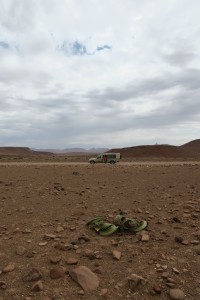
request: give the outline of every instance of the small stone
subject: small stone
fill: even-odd
[[[185,299],[185,295],[183,291],[179,289],[170,289],[169,294],[171,298],[171,299],[176,300],[181,300]]]
[[[182,243],[184,239],[182,237],[178,236],[177,236],[173,239],[178,243]]]
[[[45,234],[43,237],[44,240],[51,240],[56,238],[56,235],[52,234]]]
[[[77,292],[79,293],[77,294],[81,295],[85,295],[85,294],[84,290],[81,290]]]
[[[72,231],[75,231],[77,229],[75,228],[77,227],[74,226],[70,227],[71,232]]]
[[[35,292],[38,292],[43,290],[43,286],[42,281],[38,281],[32,286],[31,290]]]
[[[149,234],[145,233],[142,233],[141,240],[143,242],[148,242],[150,238]]]
[[[163,265],[162,268],[163,270],[167,270],[168,266],[167,265]]]
[[[142,277],[136,274],[130,274],[132,275],[128,277],[128,283],[129,287],[132,291],[136,291],[135,290],[138,286],[142,284],[143,285],[147,284],[146,283],[146,280]]]
[[[178,269],[174,268],[172,268],[172,271],[177,274],[181,273],[180,272]]]
[[[55,248],[63,251],[68,251],[73,249],[73,245],[71,244],[65,244],[59,243],[55,245]]]
[[[40,242],[39,245],[41,247],[43,247],[47,245],[47,242]]]
[[[120,260],[122,253],[121,252],[117,250],[113,250],[112,253],[113,258],[117,260]]]
[[[18,246],[16,250],[16,254],[22,256],[26,253],[26,248],[25,248],[22,246]]]
[[[57,226],[56,231],[58,233],[59,233],[65,230],[64,229],[62,226]]]
[[[68,258],[66,261],[67,264],[70,265],[75,265],[80,261],[76,258]]]
[[[2,273],[6,273],[11,272],[15,270],[15,264],[11,262],[5,267],[4,267],[2,271],[4,272]]]
[[[102,288],[99,294],[101,296],[103,296],[107,294],[108,293],[108,289],[106,288],[103,289]]]
[[[65,276],[66,269],[63,267],[58,267],[50,270],[50,275],[51,279],[57,279],[61,278]]]
[[[90,237],[89,236],[84,234],[84,235],[79,236],[78,239],[79,243],[82,244],[86,242],[89,242],[90,241]]]
[[[163,272],[161,276],[162,278],[167,279],[169,276],[169,272]]]
[[[83,290],[87,292],[92,291],[97,289],[99,285],[99,281],[98,278],[88,267],[84,266],[81,266],[69,271],[69,274],[75,282],[76,282],[81,286]]]
[[[59,257],[52,257],[54,258],[50,258],[50,262],[53,264],[58,264],[61,260],[61,258]]]
[[[176,287],[176,284],[174,283],[167,282],[166,285],[167,286],[173,289]]]
[[[154,284],[153,287],[153,292],[154,290],[156,294],[161,294],[162,290],[162,287],[158,284]]]
[[[13,232],[14,234],[19,233],[21,232],[20,227],[19,229],[18,227],[14,229]]]
[[[167,281],[171,283],[175,283],[176,282],[173,278],[169,277],[168,277]]]
[[[200,244],[200,241],[198,240],[191,240],[191,242],[189,243],[196,245]]]
[[[7,283],[3,281],[0,281],[0,291],[2,289],[6,289],[7,287]]]
[[[25,282],[28,282],[37,281],[42,278],[42,275],[41,274],[37,269],[33,268],[24,276],[23,276],[22,280]]]
[[[181,243],[181,244],[186,245],[190,244],[189,243],[189,241],[187,240],[183,240]]]

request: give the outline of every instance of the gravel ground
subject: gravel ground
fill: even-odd
[[[200,166],[198,162],[161,163],[149,163],[120,163],[116,165],[60,164],[52,163],[40,164],[0,164],[0,299],[27,300],[40,299],[44,300],[81,299],[132,299],[136,300],[167,299],[175,299],[200,300]],[[148,221],[148,229],[144,232],[133,234],[121,232],[103,238],[85,225],[88,221],[97,216],[104,216],[111,222],[118,213]],[[98,287],[91,291],[87,291],[71,278],[70,272],[79,266],[87,266],[98,278]],[[32,276],[33,268],[37,276]]]

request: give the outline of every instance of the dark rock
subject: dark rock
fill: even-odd
[[[65,276],[66,269],[63,267],[58,267],[50,270],[50,275],[51,279],[57,279],[61,278]]]
[[[37,281],[42,278],[42,275],[41,274],[37,269],[33,268],[24,276],[23,276],[22,280],[25,282]]]

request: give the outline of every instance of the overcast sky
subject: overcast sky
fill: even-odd
[[[174,145],[180,145],[200,137],[200,0],[0,0],[0,146],[27,146],[32,148],[103,147],[121,147],[145,144],[166,143]]]

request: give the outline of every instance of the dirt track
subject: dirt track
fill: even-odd
[[[181,165],[200,165],[200,161],[142,161],[144,162],[138,161],[130,161],[128,162],[122,162],[118,163],[115,165],[113,166],[136,166],[140,165],[143,166],[147,165],[156,166],[160,166]],[[0,166],[10,165],[11,166],[22,166],[26,165],[35,166],[39,165],[40,166],[52,166],[50,165],[59,166],[80,166],[89,166],[91,165],[87,162],[21,162],[17,161],[19,162],[2,162],[1,161]],[[92,166],[105,166],[105,164],[96,164]]]
[[[92,166],[87,163],[28,163],[22,162],[0,163],[0,278],[0,300],[7,299],[19,300],[24,299],[53,299],[57,300],[70,299],[133,299],[137,300],[170,299],[169,292],[171,287],[177,287],[185,293],[187,300],[200,300],[200,294],[200,162],[187,162],[146,162],[120,163],[113,166],[104,164]],[[148,232],[149,240],[145,242],[141,241],[142,234],[115,234],[109,237],[102,237],[86,227],[86,222],[95,216],[102,215],[107,217],[110,222],[117,213],[120,213],[149,221]],[[92,292],[84,294],[81,289],[68,275],[68,271],[76,267],[67,263],[67,258],[78,258],[78,265],[85,265],[95,272],[99,278],[100,284],[99,288]],[[40,270],[42,277],[41,281],[43,286],[39,292],[32,291],[33,282],[25,282],[21,279],[33,268]],[[145,285],[139,285],[134,289],[128,283],[128,278],[133,272],[147,280]],[[63,265],[66,269],[66,275],[59,279],[50,279],[50,269]],[[112,254],[113,249],[120,251],[122,255],[119,260],[113,259]],[[8,265],[13,266],[10,272],[1,272]],[[86,241],[79,239],[83,234],[87,237]],[[52,239],[44,239],[47,235],[52,235]],[[58,258],[58,264],[51,264]],[[67,248],[62,245],[72,245]]]

